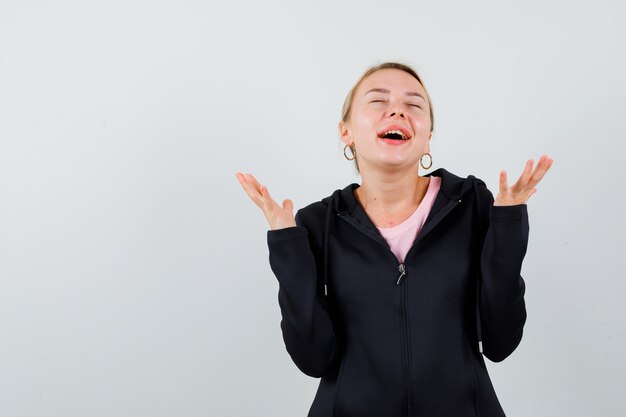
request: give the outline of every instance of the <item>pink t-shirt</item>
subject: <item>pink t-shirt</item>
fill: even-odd
[[[384,228],[376,227],[388,243],[392,251],[400,263],[404,262],[405,257],[419,233],[433,205],[441,184],[441,177],[434,176],[430,176],[430,179],[427,191],[415,212],[407,219],[401,223],[390,228]]]

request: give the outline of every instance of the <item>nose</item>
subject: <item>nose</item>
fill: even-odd
[[[399,115],[400,118],[404,119],[406,117],[404,113],[400,112],[398,112],[393,110],[389,112],[389,117],[396,117],[394,116]]]

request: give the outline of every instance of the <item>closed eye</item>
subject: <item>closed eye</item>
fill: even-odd
[[[421,106],[414,104],[408,104],[411,106],[416,107],[421,109]],[[371,101],[371,103],[380,102],[385,102],[382,100],[375,100]]]

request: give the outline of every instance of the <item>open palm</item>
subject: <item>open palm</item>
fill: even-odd
[[[499,192],[494,201],[494,206],[507,206],[512,205],[525,204],[532,195],[537,191],[535,187],[540,181],[551,166],[554,161],[546,155],[542,155],[537,165],[533,171],[533,159],[528,160],[524,169],[519,179],[512,185],[508,187],[507,174],[503,169],[500,173],[499,186]]]
[[[261,209],[269,224],[271,229],[275,230],[284,228],[297,226],[293,212],[293,202],[289,199],[284,200],[282,206],[272,199],[266,187],[262,185],[250,174],[244,174],[237,172],[236,176],[243,188],[254,203]]]

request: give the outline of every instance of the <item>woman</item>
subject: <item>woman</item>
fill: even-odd
[[[261,208],[271,228],[267,233],[271,267],[279,282],[279,303],[282,315],[281,327],[286,347],[296,365],[307,375],[322,378],[308,416],[403,416],[498,417],[505,416],[490,380],[483,356],[497,363],[511,354],[520,342],[526,318],[524,297],[525,285],[520,272],[527,245],[529,228],[526,203],[553,162],[548,156],[542,156],[534,170],[530,159],[518,181],[509,187],[505,170],[500,173],[499,192],[495,199],[483,181],[471,175],[464,179],[441,168],[419,177],[418,164],[427,169],[431,167],[430,146],[434,120],[430,97],[416,72],[404,64],[386,63],[368,69],[350,92],[345,102],[339,128],[346,159],[355,160],[363,183],[355,183],[301,209],[293,216],[293,202],[287,198],[280,207],[252,175],[237,173],[238,180],[254,203]]]

